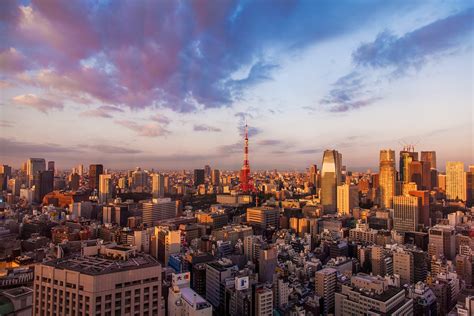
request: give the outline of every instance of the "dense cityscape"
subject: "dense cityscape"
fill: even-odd
[[[472,315],[474,311],[474,164],[467,171],[463,162],[447,162],[445,172],[439,171],[435,151],[416,152],[413,146],[407,146],[400,151],[397,161],[394,149],[381,149],[379,172],[353,172],[344,166],[342,154],[335,150],[324,150],[321,167],[312,164],[305,172],[251,171],[249,160],[249,137],[245,126],[244,159],[240,173],[215,169],[208,165],[201,169],[164,172],[157,170],[110,170],[101,164],[79,165],[71,170],[56,170],[54,161],[31,157],[18,169],[2,164],[0,173],[2,189],[0,232],[0,255],[2,268],[0,310],[1,314],[68,315],[424,315]]]
[[[381,0],[0,0],[0,316],[470,316],[474,316],[474,1],[461,0],[398,1]]]

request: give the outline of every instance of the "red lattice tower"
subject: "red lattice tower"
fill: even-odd
[[[250,169],[248,155],[248,128],[246,123],[245,128],[244,153],[244,162],[240,172],[240,187],[241,191],[246,192],[256,191],[255,190],[250,174]]]

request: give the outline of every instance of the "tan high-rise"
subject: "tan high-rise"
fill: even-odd
[[[458,199],[466,202],[466,175],[464,171],[464,162],[446,162],[446,196],[448,200],[453,200]]]
[[[395,192],[396,171],[395,166],[395,152],[389,149],[387,150],[380,150],[380,169],[379,182],[380,198],[381,208],[392,208],[393,199]]]

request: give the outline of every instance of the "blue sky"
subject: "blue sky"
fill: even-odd
[[[140,166],[154,169],[195,168],[208,163],[217,168],[238,169],[242,160],[242,126],[246,120],[250,126],[251,166],[255,169],[277,168],[302,170],[312,163],[320,164],[324,149],[338,149],[343,155],[343,162],[354,170],[377,166],[378,151],[383,148],[401,149],[403,143],[415,143],[416,150],[436,150],[440,166],[448,159],[474,163],[473,134],[473,74],[474,10],[470,1],[97,1],[6,1],[0,2],[0,32],[3,40],[0,44],[1,89],[0,152],[2,162],[17,166],[29,157],[38,156],[57,161],[58,167],[69,167],[79,163],[103,162],[106,167],[116,168]]]

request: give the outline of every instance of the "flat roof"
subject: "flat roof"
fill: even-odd
[[[58,269],[70,270],[89,275],[99,275],[144,268],[149,267],[160,266],[159,262],[152,256],[143,254],[140,254],[134,257],[131,257],[127,260],[116,260],[101,256],[84,256],[76,255],[54,260],[45,263],[43,264]]]

